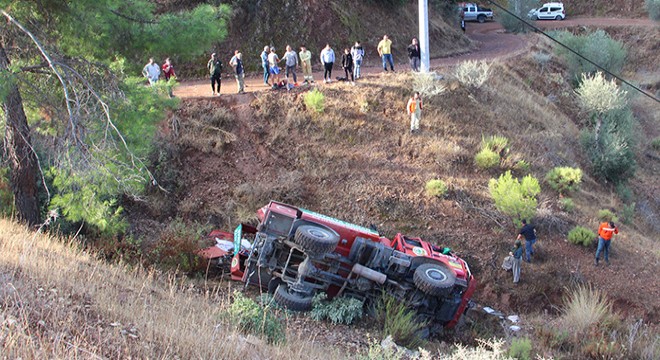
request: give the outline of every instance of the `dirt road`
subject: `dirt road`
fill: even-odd
[[[532,37],[505,33],[499,22],[482,23],[467,23],[467,36],[477,44],[477,50],[451,57],[431,59],[431,68],[439,68],[453,65],[466,60],[491,60],[511,57],[518,55],[527,49]],[[561,21],[537,21],[536,25],[543,29],[549,29],[566,28],[576,26],[594,26],[601,27],[624,26],[633,26],[652,27],[658,24],[648,19],[591,18],[572,18]],[[174,91],[174,95],[181,98],[212,97],[209,80],[184,80]],[[266,90],[270,87],[264,86],[261,74],[250,74],[245,78],[246,92],[252,92]],[[222,81],[221,95],[235,94],[236,88],[236,83],[233,77],[225,75]],[[363,75],[378,74],[382,72],[382,68],[378,66],[363,67],[362,71]],[[334,68],[333,77],[343,76],[343,72],[337,61]],[[408,71],[408,65],[396,58],[398,70]],[[323,77],[322,71],[314,71],[314,77],[318,83]],[[302,79],[302,73],[299,69],[298,74]]]

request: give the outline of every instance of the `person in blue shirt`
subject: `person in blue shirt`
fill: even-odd
[[[264,84],[269,87],[269,79],[270,75],[268,57],[270,50],[269,46],[265,46],[263,53],[262,51],[260,58],[261,56],[262,66],[264,71],[263,76]]]

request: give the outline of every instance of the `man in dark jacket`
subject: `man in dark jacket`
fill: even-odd
[[[212,91],[212,95],[220,95],[221,87],[221,77],[223,65],[220,59],[216,57],[216,53],[213,53],[210,60],[208,61],[207,66],[210,76]],[[217,84],[217,91],[216,88],[216,82]]]
[[[534,253],[533,246],[536,241],[536,229],[531,224],[527,224],[527,222],[524,218],[522,221],[522,227],[517,237],[519,241],[523,236],[525,239],[525,261],[531,264],[531,257]]]
[[[410,60],[411,69],[416,72],[419,72],[421,53],[417,38],[413,38],[412,43],[408,46],[407,51],[408,49],[408,56]]]
[[[348,48],[344,48],[344,54],[342,54],[342,66],[345,72],[346,81],[348,81],[350,74],[350,79],[351,83],[354,83],[353,65],[353,58]]]

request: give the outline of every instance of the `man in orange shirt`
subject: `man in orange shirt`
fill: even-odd
[[[596,253],[595,261],[595,265],[598,266],[601,251],[604,251],[604,258],[607,265],[609,265],[609,248],[613,234],[618,234],[618,229],[615,225],[613,221],[601,223],[598,230],[598,247]]]

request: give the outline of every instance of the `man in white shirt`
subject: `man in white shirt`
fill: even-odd
[[[158,81],[161,71],[159,65],[155,63],[153,58],[149,58],[149,62],[145,65],[142,71],[142,75],[147,78],[149,82],[152,86]]]

